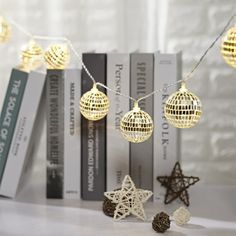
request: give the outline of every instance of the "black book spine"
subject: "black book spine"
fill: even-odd
[[[64,165],[64,156],[63,158],[64,150],[64,95],[64,70],[47,70],[46,86],[47,114],[47,190],[46,192],[47,198],[55,198],[59,199],[63,198],[63,187]]]
[[[82,177],[82,198],[85,200],[103,200],[104,196],[103,195],[106,190],[106,117],[98,121],[90,121],[86,119],[81,115],[81,159],[82,167],[81,171]],[[106,54],[85,53],[87,54],[83,54],[83,61],[86,66],[91,74],[93,75],[97,82],[106,83]],[[81,96],[92,88],[93,84],[91,80],[85,70],[82,70],[82,79]],[[101,91],[105,92],[105,90],[99,87]]]

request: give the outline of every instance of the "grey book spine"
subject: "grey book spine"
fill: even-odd
[[[63,198],[64,159],[64,70],[53,70],[47,70],[46,86],[46,90],[47,116],[47,192],[47,198]]]
[[[98,121],[90,121],[81,116],[81,157],[82,167],[81,171],[82,175],[82,198],[85,200],[101,200],[105,197],[103,195],[106,188],[106,118],[102,119]],[[90,72],[96,79],[97,82],[106,83],[106,54],[85,53],[87,54],[83,54],[83,61],[86,66]],[[92,82],[85,70],[82,70],[82,80],[81,97],[86,92],[92,88]],[[105,92],[105,90],[99,87],[101,91]]]
[[[167,88],[166,89],[166,85],[174,83],[182,78],[181,53],[173,54],[159,53],[155,53],[155,78],[154,89],[164,89],[161,93],[156,94],[154,102],[154,123],[156,124],[154,128],[154,171],[153,180],[154,186],[153,195],[154,201],[158,201],[163,202],[166,190],[161,185],[157,180],[157,176],[170,175],[175,163],[180,160],[180,146],[179,142],[180,138],[180,130],[170,125],[167,121],[164,114],[164,109],[165,103],[169,96],[178,89],[178,85]]]
[[[151,136],[148,140],[142,143],[137,144],[133,143],[130,144],[130,170],[131,176],[133,180],[137,187],[153,191],[153,137]],[[153,91],[154,77],[154,55],[150,53],[132,53],[131,56],[131,89],[130,93],[133,98],[138,98],[147,94]],[[139,104],[140,108],[146,112],[153,118],[153,97],[142,100]],[[132,109],[133,103],[131,107]]]
[[[1,182],[3,175],[12,139],[21,104],[25,88],[27,81],[28,73],[15,69],[13,69],[11,75],[6,93],[1,113],[0,122],[0,182]]]

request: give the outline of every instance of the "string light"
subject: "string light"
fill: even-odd
[[[226,63],[235,68],[236,68],[236,27],[232,27],[232,28],[228,30],[225,36],[222,41],[221,48],[221,52],[224,59]]]
[[[69,50],[67,45],[65,44],[52,44],[45,53],[44,56],[45,61],[48,69],[66,69],[64,68],[68,65],[70,58]]]
[[[122,134],[124,138],[130,142],[136,143],[140,143],[146,141],[152,135],[153,129],[153,123],[152,119],[149,114],[139,108],[138,103],[139,102],[135,102],[134,105],[133,109],[125,114],[122,118],[120,122],[120,129]]]
[[[4,43],[8,41],[10,39],[11,35],[11,27],[7,21],[6,20],[6,19],[0,16],[0,43]]]
[[[171,95],[167,100],[164,109],[165,116],[169,123],[176,127],[177,128],[190,128],[194,126],[199,120],[201,116],[202,112],[202,106],[200,100],[197,96],[187,90],[185,83],[182,83],[181,88],[176,92]]]
[[[236,17],[233,14],[230,18],[224,28],[216,38],[204,52],[200,58],[188,74],[184,78],[166,86],[164,88],[156,90],[142,97],[135,99],[126,94],[120,93],[112,89],[101,83],[96,83],[96,81],[83,62],[80,56],[69,39],[64,37],[59,37],[41,36],[33,35],[12,19],[9,19],[10,23],[27,36],[34,39],[51,41],[50,40],[64,41],[65,45],[59,44],[53,45],[44,53],[44,58],[48,68],[53,69],[64,69],[69,62],[70,54],[67,45],[68,45],[80,62],[85,71],[94,84],[98,85],[119,95],[130,99],[131,100],[135,101],[135,107],[123,117],[122,121],[125,122],[128,117],[128,114],[134,114],[135,110],[139,110],[143,115],[146,115],[145,122],[150,125],[150,130],[139,139],[131,138],[134,133],[128,133],[129,129],[125,125],[125,123],[121,123],[121,132],[130,142],[139,142],[140,139],[144,141],[151,136],[153,127],[152,121],[147,113],[141,110],[138,106],[139,101],[143,100],[159,92],[162,92],[171,86],[175,86],[180,83],[184,83],[191,78],[196,69],[197,69],[209,51],[226,31],[231,22]],[[170,117],[172,110],[167,106],[172,104],[166,103],[166,115],[171,123],[172,122],[177,127],[184,128],[191,127],[198,122],[201,115],[201,104],[196,95],[185,91],[185,96],[187,92],[190,97],[194,98],[190,106],[189,115],[192,111],[194,116],[187,116],[192,122],[186,122],[187,118],[186,116],[176,117]],[[82,103],[87,101],[85,100],[81,101],[83,115],[89,119],[101,119],[100,117],[105,117],[108,111],[109,101],[107,97],[103,97],[105,102],[104,106],[99,106],[101,113],[96,117],[96,115],[90,115],[93,113],[90,105],[97,100],[96,98],[86,105]],[[222,46],[222,53],[227,63],[233,66],[235,65],[234,56],[235,58],[235,48],[228,47],[226,51],[226,41],[224,40]],[[7,21],[0,21],[0,42],[5,42],[8,38],[10,34],[10,28],[9,24],[2,24]],[[236,45],[235,37],[233,35],[228,42],[232,45]],[[171,97],[166,101],[170,102],[177,94],[181,94],[181,90],[170,96]],[[186,101],[181,96],[174,102],[181,102]],[[179,106],[175,108],[179,113]],[[184,122],[180,122],[181,118],[185,120]],[[91,92],[94,88],[88,92],[91,96]],[[182,90],[187,89],[182,86]],[[82,96],[83,100],[87,96]],[[95,103],[94,107],[98,107]],[[131,119],[129,124],[132,124]]]
[[[43,50],[40,46],[40,45],[35,42],[34,40],[30,40],[30,42],[22,49],[21,58],[21,64],[20,68],[23,70],[28,71],[36,69],[40,67],[43,63]]]
[[[80,103],[80,109],[81,113],[86,119],[94,121],[100,120],[106,116],[109,110],[109,100],[107,96],[102,92],[97,89],[97,86],[98,85],[94,84],[92,89],[84,94],[83,95],[81,98]]]

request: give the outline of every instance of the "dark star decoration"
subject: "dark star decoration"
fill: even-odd
[[[189,195],[187,189],[192,185],[193,185],[200,180],[198,177],[190,176],[185,176],[183,173],[179,162],[176,162],[175,166],[174,167],[170,176],[158,176],[157,179],[161,184],[162,186],[166,188],[166,191],[164,203],[166,204],[170,203],[176,199],[178,198],[187,206],[189,206],[190,202],[189,201]]]

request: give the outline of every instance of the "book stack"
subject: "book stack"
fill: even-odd
[[[33,155],[34,145],[37,144],[37,138],[40,137],[40,132],[42,131],[43,111],[45,105],[43,104],[45,100],[42,99],[43,95],[45,80],[45,75],[37,72],[26,73],[17,69],[13,69],[11,74],[0,117],[0,195],[7,197],[14,198],[21,181],[26,173],[27,167]]]
[[[81,95],[90,90],[93,85],[86,71],[77,69],[66,69],[62,70],[48,69],[46,75],[34,71],[27,73],[13,68],[0,118],[0,195],[15,198],[18,187],[32,157],[32,151],[37,137],[40,137],[43,110],[46,106],[47,134],[47,173],[46,198],[68,199],[103,200],[104,192],[119,188],[125,175],[129,174],[138,188],[154,191],[153,200],[162,200],[164,195],[163,189],[156,180],[157,175],[169,175],[175,162],[179,160],[180,153],[179,136],[179,131],[168,124],[163,113],[163,107],[167,98],[178,87],[173,87],[166,89],[166,85],[173,83],[181,78],[181,54],[166,54],[158,53],[84,53],[82,58],[84,63],[97,82],[103,83],[117,92],[107,91],[100,87],[98,88],[109,96],[110,104],[109,112],[106,118],[96,121],[87,120],[80,114],[79,105]],[[150,139],[142,143],[137,144],[129,142],[123,138],[120,132],[120,120],[133,106],[129,99],[118,95],[118,93],[129,95],[137,99],[157,89],[163,89],[163,92],[143,100],[139,104],[140,108],[150,114],[154,121],[154,133]]]

